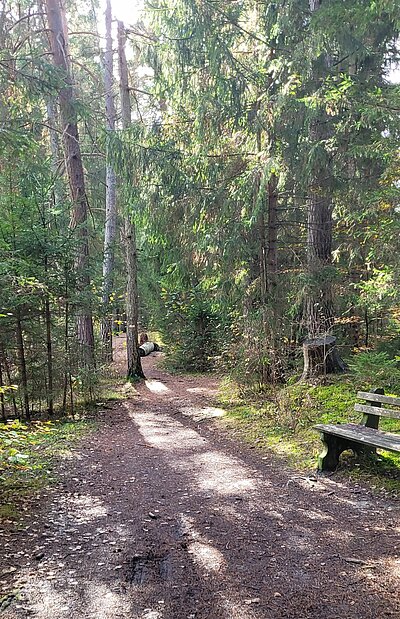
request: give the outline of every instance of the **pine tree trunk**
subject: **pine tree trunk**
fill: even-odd
[[[61,152],[59,134],[59,125],[57,113],[57,106],[54,98],[49,98],[46,104],[50,139],[51,163],[53,178],[53,201],[55,207],[60,207],[64,201],[64,192],[62,179],[62,175],[65,170]]]
[[[138,303],[137,280],[137,255],[135,231],[135,226],[127,216],[125,219],[125,240],[126,262],[127,273],[126,304],[126,313],[127,327],[126,331],[127,343],[128,378],[145,377],[141,365],[141,360],[139,352],[138,331]]]
[[[139,353],[138,332],[138,299],[137,276],[137,255],[135,226],[131,214],[127,213],[125,217],[124,227],[126,264],[127,274],[126,299],[126,316],[127,326],[126,330],[127,342],[127,361],[128,369],[127,374],[128,378],[144,377]],[[119,67],[122,127],[127,130],[131,124],[131,109],[129,87],[128,72],[125,51],[125,46],[126,38],[124,26],[122,22],[118,22],[118,51]]]
[[[0,361],[4,367],[6,374],[8,385],[10,388],[12,384],[10,368],[7,359],[6,352],[2,343],[0,341]],[[11,399],[12,397],[13,412],[16,419],[18,416],[18,410],[16,401],[13,389],[12,394]]]
[[[48,413],[51,417],[54,412],[54,403],[53,380],[53,365],[52,344],[51,321],[51,313],[49,297],[45,299],[45,311],[46,333],[47,364],[47,384],[48,390],[47,397]]]
[[[18,309],[16,313],[16,338],[20,378],[22,395],[23,413],[26,419],[30,421],[30,411],[29,402],[28,385],[26,363],[21,319],[20,310]]]
[[[101,329],[101,334],[104,356],[106,361],[112,361],[113,356],[112,345],[112,309],[109,304],[113,286],[114,272],[114,256],[117,218],[116,201],[116,175],[109,155],[110,147],[109,142],[111,135],[115,130],[115,121],[116,115],[113,88],[114,84],[113,73],[113,52],[111,2],[107,0],[105,15],[106,33],[106,50],[104,60],[104,74],[105,96],[107,141],[106,188],[106,210],[104,244],[103,273],[103,292],[102,296],[103,314]]]
[[[278,180],[275,174],[272,174],[268,184],[268,240],[267,263],[268,283],[268,287],[272,294],[273,293],[277,283],[277,267],[278,263],[277,256],[277,243],[278,221],[278,213],[277,209],[278,205],[278,201],[277,188]]]
[[[335,338],[331,337],[334,321],[333,284],[330,269],[332,262],[332,231],[333,227],[332,210],[332,203],[329,190],[330,172],[331,167],[330,162],[321,157],[315,162],[309,186],[307,229],[307,265],[308,285],[304,303],[304,320],[308,336],[303,348],[305,362],[303,374],[304,379],[312,378],[336,371],[343,371],[344,367],[335,347]],[[325,112],[320,110],[318,114],[311,122],[309,137],[311,145],[322,144],[329,138],[329,120]],[[320,58],[316,60],[314,71],[314,77],[318,82],[323,79],[328,68],[329,60]],[[322,0],[309,0],[310,12],[315,12],[320,8]],[[315,353],[319,362],[307,357]],[[324,354],[328,346],[329,354]]]
[[[259,242],[259,260],[260,282],[260,298],[262,310],[264,310],[267,303],[268,286],[267,275],[267,252],[266,231],[264,211],[262,211],[259,216],[258,222]]]
[[[65,12],[60,0],[46,0],[46,9],[51,47],[55,66],[61,70],[64,75],[65,85],[59,92],[60,113],[63,136],[64,151],[72,201],[73,205],[70,226],[75,231],[78,242],[77,254],[75,264],[78,291],[87,294],[90,290],[88,229],[87,218],[88,207],[77,123],[75,99],[72,84],[71,71],[69,58]],[[91,311],[87,303],[83,303],[77,317],[77,336],[81,349],[82,362],[89,367],[94,367],[94,337]]]
[[[0,358],[0,400],[1,416],[3,421],[5,422],[6,420],[6,414],[5,405],[4,392],[3,388],[4,388],[3,374],[1,360]]]

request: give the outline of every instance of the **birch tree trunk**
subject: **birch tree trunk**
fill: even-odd
[[[135,226],[132,220],[132,214],[126,212],[124,219],[125,253],[126,258],[127,280],[126,292],[127,350],[127,363],[128,369],[127,374],[128,378],[144,377],[139,353],[138,334],[138,299],[137,276],[137,258],[136,235]],[[121,116],[123,129],[128,129],[131,124],[131,109],[128,73],[125,50],[126,38],[124,24],[118,21],[118,53],[120,84]]]
[[[106,183],[106,210],[104,244],[103,273],[103,291],[102,295],[103,315],[101,330],[103,353],[106,361],[112,361],[113,354],[112,347],[112,311],[110,305],[110,299],[113,287],[114,277],[114,257],[117,219],[116,200],[116,176],[114,168],[110,161],[110,138],[115,129],[116,114],[113,89],[114,85],[113,70],[113,51],[111,1],[107,0],[105,15],[106,35],[106,49],[104,57],[104,74],[107,146]]]
[[[90,288],[88,231],[87,216],[88,208],[83,167],[80,146],[70,63],[69,58],[65,12],[60,0],[46,0],[46,9],[51,47],[55,66],[61,70],[64,75],[65,84],[59,91],[60,116],[63,136],[64,151],[72,201],[72,209],[70,225],[75,232],[78,243],[75,265],[78,292],[87,293]],[[92,317],[88,302],[84,302],[77,315],[77,336],[81,349],[81,355],[83,363],[88,366],[94,366],[94,338]]]

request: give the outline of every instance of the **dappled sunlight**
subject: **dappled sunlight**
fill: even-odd
[[[301,512],[303,516],[312,520],[323,521],[334,521],[334,518],[330,515],[320,511],[309,509],[297,508],[297,511]]]
[[[284,522],[285,519],[282,513],[277,511],[273,509],[268,509],[267,511],[266,509],[266,514],[271,517],[277,520],[277,521]]]
[[[67,496],[62,498],[59,502],[68,518],[75,521],[75,523],[82,524],[90,522],[96,519],[107,517],[107,510],[102,500],[95,496],[85,495],[74,495],[72,496]]]
[[[356,510],[361,511],[369,510],[371,507],[370,501],[363,499],[352,499],[348,497],[340,495],[335,496],[335,500],[338,502],[349,506]]]
[[[200,387],[197,387],[193,388],[187,388],[186,390],[187,392],[197,394],[214,395],[218,393],[218,390],[213,388]]]
[[[238,619],[261,619],[259,614],[252,611],[252,605],[256,608],[260,598],[255,597],[244,599],[232,599],[237,596],[237,593],[229,592],[230,596],[225,592],[221,595],[222,599],[222,605],[226,612],[226,619],[230,619],[234,617]]]
[[[193,455],[190,459],[192,464],[198,470],[196,475],[198,485],[202,490],[211,491],[218,495],[239,495],[243,494],[247,496],[247,492],[256,490],[257,485],[256,480],[248,475],[248,471],[237,459],[218,451],[209,451]]]
[[[70,460],[68,461],[75,460],[82,460],[82,456],[78,453],[73,451],[70,449],[64,449],[58,453],[58,457],[62,460]]]
[[[315,542],[313,538],[314,536],[310,534],[310,531],[304,532],[298,531],[300,532],[292,533],[288,534],[284,541],[284,544],[288,549],[303,553],[308,552],[314,552],[315,548]]]
[[[32,599],[32,609],[34,616],[39,619],[42,617],[53,617],[59,619],[68,618],[71,614],[71,606],[69,601],[70,597],[68,589],[64,588],[64,592],[57,591],[53,583],[47,580],[38,578],[31,579],[25,590]]]
[[[125,597],[122,596],[104,583],[89,581],[88,580],[85,592],[88,616],[96,617],[96,619],[114,619],[114,617],[123,616],[129,616],[130,610],[130,605]]]
[[[193,473],[193,478],[200,489],[204,491],[212,491],[214,495],[242,495],[248,497],[248,493],[257,489],[257,482],[239,460],[222,452],[216,451],[207,451],[208,441],[197,432],[166,415],[146,413],[128,409],[130,416],[137,425],[140,433],[149,445],[169,452],[193,451],[190,455],[185,454],[184,460],[178,457],[170,465],[179,470],[187,470],[188,465]]]
[[[138,426],[139,431],[148,444],[159,449],[172,451],[197,447],[203,447],[208,442],[201,437],[198,433],[191,429],[184,426],[167,415],[136,412],[128,408],[130,416]]]
[[[349,542],[356,537],[354,534],[349,531],[346,531],[341,529],[331,528],[327,528],[324,533],[324,536],[328,537],[332,539],[336,540],[341,543],[345,542]]]
[[[34,616],[40,619],[69,619],[77,611],[79,617],[92,617],[98,619],[113,619],[120,616],[131,617],[129,600],[114,590],[108,585],[102,582],[84,579],[75,580],[70,578],[63,585],[63,592],[58,591],[60,583],[48,579],[44,576],[31,578],[25,592],[30,596]],[[81,592],[79,598],[76,598],[77,591]],[[161,613],[153,616],[162,618]]]
[[[192,406],[188,406],[180,407],[179,410],[184,416],[190,417],[198,421],[208,419],[218,418],[222,417],[226,415],[226,411],[223,409],[211,406],[201,407],[190,405]]]
[[[224,557],[221,552],[209,543],[198,542],[194,542],[188,545],[188,553],[192,555],[195,562],[196,563],[207,571],[211,571],[216,572],[220,570],[225,563]]]
[[[200,532],[194,528],[193,519],[182,514],[180,515],[181,530],[192,540],[188,545],[188,554],[192,556],[194,562],[208,572],[217,572],[224,566],[226,566],[226,562],[222,553],[216,548],[212,544],[209,540],[203,538]]]
[[[389,558],[385,560],[385,567],[391,574],[393,576],[398,580],[400,585],[400,557],[396,556],[398,557],[389,557]]]
[[[237,505],[224,503],[221,507],[218,508],[218,513],[225,517],[228,521],[240,522],[247,520],[241,508],[239,502]]]
[[[141,615],[141,619],[162,619],[163,615],[161,611],[157,610],[145,609],[142,616]]]
[[[147,379],[146,381],[145,379],[145,384],[148,390],[156,394],[162,394],[168,392],[170,392],[170,389],[160,381],[153,379]]]

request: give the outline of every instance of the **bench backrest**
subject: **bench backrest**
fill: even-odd
[[[365,426],[377,428],[379,423],[379,417],[386,417],[400,419],[400,398],[389,396],[379,393],[357,392],[357,399],[362,400],[366,403],[360,404],[356,402],[354,411],[363,413],[364,415],[362,422]],[[387,405],[397,407],[393,409],[381,405]]]

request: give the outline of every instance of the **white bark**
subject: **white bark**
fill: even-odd
[[[110,138],[115,130],[116,114],[114,99],[113,54],[112,25],[111,0],[107,0],[105,15],[106,35],[106,49],[104,57],[104,77],[107,141],[106,188],[106,209],[104,243],[103,274],[103,288],[102,299],[104,316],[102,321],[101,332],[104,353],[107,360],[112,362],[112,314],[110,302],[114,279],[114,259],[117,217],[116,200],[116,174],[110,159]]]

